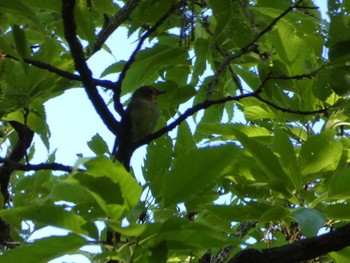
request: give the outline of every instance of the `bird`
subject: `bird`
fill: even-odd
[[[158,106],[156,102],[158,95],[163,94],[165,91],[160,91],[152,86],[142,86],[133,93],[131,99],[121,120],[121,131],[117,139],[116,146],[117,146],[115,158],[122,163],[128,171],[130,168],[130,159],[134,149],[134,144],[140,140],[153,132],[157,124],[160,115]]]

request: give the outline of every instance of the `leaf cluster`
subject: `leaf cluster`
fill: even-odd
[[[0,217],[9,227],[0,228],[0,241],[3,251],[0,262],[17,262],[25,257],[30,262],[44,262],[68,254],[81,254],[92,262],[116,261],[124,262],[240,262],[238,257],[245,246],[266,255],[295,242],[305,239],[317,242],[318,234],[330,232],[346,224],[350,218],[349,135],[350,113],[348,104],[350,47],[350,5],[345,1],[328,0],[328,19],[322,18],[316,1],[307,0],[291,1],[254,0],[162,1],[144,0],[114,1],[108,0],[46,1],[1,0],[0,5],[0,90],[1,145],[8,152],[1,160],[0,175],[11,180],[0,179],[1,187],[11,192],[11,202],[4,197],[5,209],[0,209]],[[123,115],[122,96],[129,94],[142,85],[152,85],[166,92],[158,101],[162,116],[155,133],[140,141],[135,147],[149,143],[141,175],[126,170],[119,162],[114,162],[106,141],[97,133],[87,144],[96,156],[89,158],[79,157],[74,168],[55,163],[55,152],[50,152],[50,128],[46,122],[45,101],[58,97],[72,87],[83,87],[96,110],[113,134],[118,135],[120,128],[117,115]],[[136,45],[128,59],[105,65],[99,80],[92,78],[92,70],[85,63],[93,56],[100,56],[101,48],[113,57],[121,39],[108,46],[105,41],[115,31],[127,30],[127,36],[136,39]],[[35,152],[35,144],[26,150],[19,163],[7,158],[24,137],[14,122],[38,134],[50,153],[48,158],[37,166],[29,163]],[[314,253],[302,247],[288,259],[295,262],[322,256],[324,261],[345,262],[350,257],[348,243],[340,247],[319,248]],[[28,239],[35,232],[48,226],[54,226],[68,231],[65,236],[50,236],[34,240]],[[98,87],[111,91],[115,112],[111,113]],[[86,245],[97,246],[98,252],[86,251],[81,248]],[[106,243],[110,231],[118,234]]]

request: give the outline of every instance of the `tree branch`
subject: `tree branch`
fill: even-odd
[[[327,114],[328,110],[328,108],[322,108],[318,110],[312,111],[308,111],[294,110],[287,108],[282,107],[275,104],[265,99],[258,95],[255,95],[254,97],[268,105],[276,109],[286,113],[298,114],[301,115],[310,115],[324,113],[322,114]]]
[[[244,90],[240,80],[236,73],[234,72],[233,67],[229,64],[228,63],[228,68],[231,74],[231,77],[233,81],[236,85],[241,94],[245,93],[244,92]],[[207,21],[207,17],[202,16],[202,20],[201,24],[202,26],[209,35],[213,37],[214,35],[211,31],[209,27],[209,22]],[[214,41],[214,46],[217,51],[221,54],[223,58],[227,56],[226,55],[224,51],[222,49],[219,44]]]
[[[248,262],[253,263],[267,263],[276,262],[293,263],[313,259],[315,258],[333,251],[338,251],[350,245],[350,224],[347,224],[331,232],[317,237],[308,238],[288,245],[275,248],[259,250],[255,249],[247,249],[242,251],[229,260],[228,263],[244,263]]]
[[[107,127],[113,134],[118,135],[120,128],[120,123],[118,123],[111,112],[110,112],[102,98],[98,92],[97,88],[92,78],[92,74],[86,63],[81,43],[78,40],[76,34],[76,25],[74,19],[75,0],[62,0],[62,16],[64,28],[64,34],[70,48],[71,54],[73,58],[76,69],[79,73],[86,92],[95,109]]]
[[[34,132],[29,128],[25,125],[15,121],[10,121],[11,126],[14,128],[17,133],[18,137],[16,144],[11,152],[6,159],[10,162],[17,164],[26,154],[27,150],[30,146],[34,137]],[[1,193],[4,198],[4,204],[9,203],[10,199],[10,195],[8,191],[8,187],[11,174],[14,171],[13,166],[8,164],[9,163],[4,163],[0,170],[0,177]]]
[[[272,21],[268,26],[255,36],[253,40],[243,47],[237,52],[231,55],[227,56],[219,66],[216,72],[213,77],[213,79],[209,85],[208,86],[207,99],[209,99],[213,93],[213,89],[216,85],[222,73],[227,66],[231,61],[241,57],[242,56],[247,53],[256,49],[258,40],[273,28],[274,25],[290,12],[294,9],[299,7],[299,6],[303,0],[299,0],[293,5],[288,8]]]
[[[97,35],[97,38],[92,49],[89,53],[90,56],[100,50],[105,42],[108,38],[124,21],[128,19],[133,10],[137,7],[137,4],[141,1],[139,0],[129,0],[114,16],[114,17],[109,20],[107,24],[103,26],[103,27]]]
[[[0,163],[2,163],[9,166],[12,170],[29,171],[50,170],[67,172],[70,173],[75,170],[73,167],[66,165],[65,165],[58,163],[50,163],[30,164],[21,164],[12,160],[8,158],[1,158],[0,156]],[[77,171],[81,171],[82,172],[86,170],[82,169],[78,168],[80,169],[76,169]]]
[[[267,76],[262,82],[257,90],[253,92],[244,94],[237,96],[228,96],[221,99],[215,100],[207,100],[192,107],[188,109],[174,121],[168,125],[162,128],[156,132],[147,136],[138,142],[135,143],[134,150],[142,145],[147,144],[153,140],[172,130],[180,124],[189,117],[193,115],[199,111],[206,109],[214,105],[221,104],[225,103],[229,101],[237,101],[241,100],[245,98],[257,96],[258,94],[262,92],[263,87],[269,79]]]
[[[76,81],[82,81],[82,79],[79,75],[71,73],[55,67],[53,65],[43,62],[31,59],[26,58],[22,58],[25,63],[29,64],[41,69],[46,70],[69,80]],[[112,89],[114,87],[114,83],[111,81],[106,80],[92,79],[92,81],[94,85],[103,87],[108,89]],[[10,55],[6,54],[5,57],[18,61],[20,61],[16,58]]]
[[[144,42],[147,38],[151,34],[156,31],[157,28],[173,13],[177,6],[178,5],[172,5],[170,9],[151,27],[141,36],[139,41],[135,49],[132,53],[130,57],[124,66],[119,76],[118,80],[115,84],[114,93],[114,98],[113,96],[115,109],[119,114],[123,115],[124,113],[123,107],[121,103],[120,102],[120,98],[122,83],[126,76],[126,74],[129,69],[134,62],[136,57],[136,56],[141,49]]]
[[[228,96],[221,99],[215,100],[207,100],[192,107],[188,109],[181,115],[176,119],[168,125],[162,128],[154,133],[147,136],[138,142],[135,143],[134,148],[135,149],[145,144],[147,144],[153,140],[172,130],[179,125],[185,120],[199,111],[206,109],[214,105],[221,104],[231,101],[239,101],[246,98],[254,97],[275,108],[284,112],[295,114],[304,115],[309,115],[322,113],[326,115],[329,108],[325,108],[318,110],[312,111],[308,111],[294,110],[281,107],[270,102],[260,97],[260,95],[263,91],[263,88],[269,80],[278,79],[295,79],[310,78],[315,75],[317,71],[315,71],[308,74],[297,75],[293,76],[273,76],[267,75],[255,91],[237,96]]]

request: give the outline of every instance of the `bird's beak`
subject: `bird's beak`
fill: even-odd
[[[166,93],[166,91],[163,91],[157,90],[157,95],[160,95]]]

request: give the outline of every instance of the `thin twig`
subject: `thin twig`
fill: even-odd
[[[274,25],[290,12],[294,9],[299,7],[300,3],[304,0],[299,0],[298,2],[288,8],[273,20],[268,26],[255,36],[253,40],[243,47],[237,52],[231,55],[227,56],[219,66],[211,82],[208,86],[207,99],[211,99],[210,98],[213,92],[213,88],[215,87],[218,82],[219,78],[226,67],[231,61],[241,57],[242,56],[256,49],[258,40],[273,28]]]
[[[185,120],[199,111],[206,109],[214,105],[221,104],[231,101],[239,101],[248,98],[256,98],[273,107],[284,112],[292,113],[293,114],[306,115],[321,114],[319,113],[327,114],[327,110],[332,107],[325,108],[318,110],[312,111],[308,111],[294,110],[286,108],[281,107],[261,98],[260,95],[263,91],[264,85],[269,81],[278,78],[278,76],[273,76],[267,75],[256,90],[252,92],[236,96],[230,96],[226,97],[216,100],[207,100],[192,107],[188,109],[181,115],[171,123],[154,133],[147,136],[143,139],[136,143],[135,142],[134,149],[135,149],[142,145],[147,144],[153,140],[174,129]],[[286,78],[291,79],[306,78],[311,77],[313,73],[309,73],[311,74],[297,75]]]
[[[142,35],[135,49],[132,53],[130,57],[124,66],[119,76],[118,80],[115,84],[114,93],[114,106],[116,111],[121,115],[125,114],[124,113],[123,107],[121,103],[120,104],[120,99],[122,83],[126,76],[126,74],[131,66],[135,61],[136,56],[141,49],[144,42],[149,36],[151,34],[156,31],[157,28],[164,23],[165,20],[173,13],[177,6],[178,5],[173,5],[163,16],[159,18],[159,20]]]
[[[240,80],[236,73],[234,71],[233,67],[229,64],[228,63],[228,68],[230,72],[232,80],[236,85],[241,94],[245,93],[244,92],[244,90]],[[209,23],[205,17],[202,17],[202,21],[201,24],[205,30],[210,36],[214,36],[209,27]],[[214,43],[215,48],[223,57],[227,57],[225,53],[220,46],[215,41]]]
[[[0,163],[2,163],[6,164],[11,167],[11,169],[15,170],[26,171],[31,171],[48,170],[61,171],[70,173],[75,170],[80,171],[86,171],[83,169],[79,169],[81,168],[75,169],[70,166],[58,163],[49,163],[29,164],[21,164],[17,162],[10,160],[7,158],[0,158]]]
[[[322,114],[327,114],[328,110],[328,108],[322,108],[318,110],[312,111],[308,111],[294,110],[287,108],[282,107],[271,102],[265,99],[258,95],[255,95],[254,97],[259,100],[272,107],[283,112],[288,113],[303,115],[310,115],[324,113]]]
[[[26,58],[22,58],[25,63],[29,64],[41,69],[46,70],[64,78],[70,80],[75,81],[79,81],[81,82],[82,80],[81,76],[63,70],[53,66],[53,65],[44,62]],[[114,83],[111,81],[106,80],[92,79],[93,83],[97,86],[99,86],[103,87],[107,89],[111,89],[114,87]],[[18,61],[20,61],[16,58],[10,55],[6,54],[5,57],[8,58]]]
[[[238,0],[238,1],[242,7],[244,13],[249,20],[251,27],[252,27],[255,34],[255,37],[259,34],[258,29],[255,22],[253,17],[247,6],[242,0]]]
[[[90,57],[92,55],[101,49],[105,42],[108,38],[121,24],[127,20],[140,1],[141,0],[130,0],[125,3],[125,4],[114,16],[114,17],[109,20],[107,24],[103,26],[103,27],[97,35],[97,38],[92,49],[89,53]],[[89,51],[90,47],[88,47]]]

